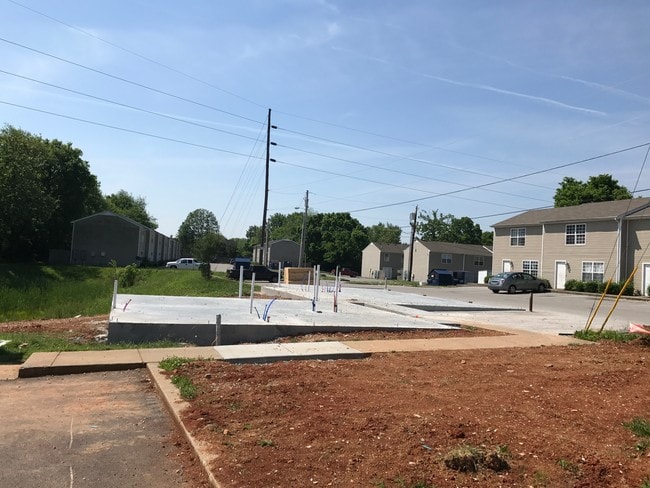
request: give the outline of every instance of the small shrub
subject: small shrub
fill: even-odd
[[[479,467],[485,461],[485,454],[478,448],[467,445],[461,445],[448,453],[444,459],[444,463],[447,467],[456,471],[465,472],[477,472]]]
[[[564,289],[567,291],[574,291],[576,290],[576,286],[578,282],[577,280],[573,279],[566,281],[565,284]]]
[[[484,284],[487,284],[492,277],[492,275],[487,275],[484,279]],[[649,285],[649,291],[650,290],[650,286]],[[650,291],[649,292],[650,295]]]
[[[584,292],[585,286],[584,282],[580,281],[576,281],[574,291],[580,292]]]
[[[595,281],[584,282],[584,291],[594,293],[598,292],[599,286],[600,283]]]
[[[136,264],[131,264],[118,271],[118,282],[120,287],[124,288],[128,288],[134,286],[137,281],[139,273],[138,272],[138,268]]]

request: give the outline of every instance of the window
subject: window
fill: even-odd
[[[510,231],[510,246],[525,246],[526,228],[511,228]]]
[[[566,224],[566,245],[581,245],[585,244],[586,240],[586,224]]]
[[[390,254],[388,253],[384,253],[384,262],[390,262]]]
[[[539,266],[539,262],[536,260],[523,260],[522,263],[522,268],[523,272],[529,273],[533,276],[536,277],[538,276]]]
[[[594,262],[586,261],[582,263],[582,281],[590,281],[603,282],[604,274],[604,262]]]
[[[441,257],[441,262],[444,264],[451,264],[452,262],[452,255],[450,254],[442,254]]]
[[[474,256],[474,266],[484,266],[484,257],[482,256]]]

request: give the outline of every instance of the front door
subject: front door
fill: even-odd
[[[555,289],[564,289],[566,280],[566,261],[556,261],[555,266]]]

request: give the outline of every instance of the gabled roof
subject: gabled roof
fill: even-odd
[[[409,245],[400,243],[399,244],[391,243],[377,243],[373,242],[368,245],[373,245],[382,252],[391,253],[402,253]]]
[[[492,250],[488,247],[481,245],[456,243],[452,243],[440,241],[422,241],[418,240],[416,241],[423,245],[428,249],[433,252],[441,253],[460,254],[480,256],[492,256]]]
[[[74,220],[72,223],[74,223],[85,220],[93,219],[101,216],[106,217],[106,216],[111,217],[117,218],[135,226],[142,228],[149,229],[149,228],[138,222],[125,216],[121,215],[108,211],[104,211],[102,212],[96,213],[89,216]]]
[[[636,198],[631,199],[603,202],[588,203],[576,206],[531,210],[492,225],[493,228],[529,225],[540,225],[544,223],[607,220],[631,216],[635,218],[650,218],[650,198]]]

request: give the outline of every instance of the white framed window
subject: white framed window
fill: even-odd
[[[566,224],[565,241],[566,245],[584,245],[586,242],[586,224],[582,223],[582,224]]]
[[[441,260],[442,264],[452,264],[452,255],[450,254],[442,254],[441,256]]]
[[[523,260],[522,263],[522,268],[523,272],[525,272],[529,273],[535,277],[539,276],[538,275],[539,269],[539,261],[535,260]]]
[[[484,257],[482,256],[474,256],[474,266],[484,266]]]
[[[603,282],[604,276],[604,262],[582,261],[582,273],[581,277],[582,281],[590,281]]]
[[[510,246],[525,246],[526,230],[525,228],[511,228],[510,231]]]

